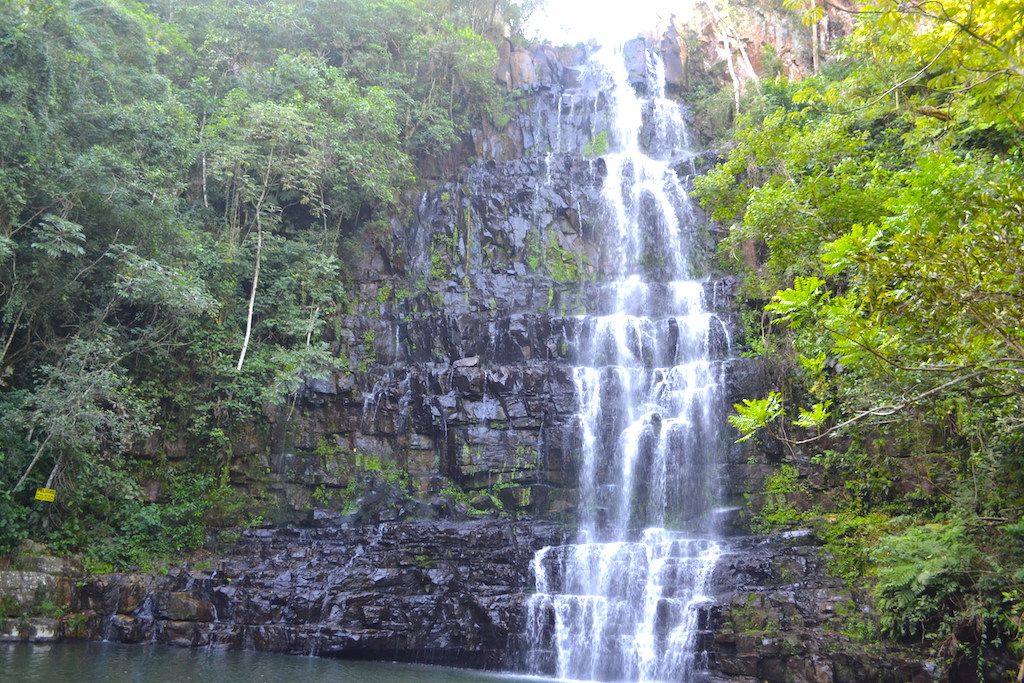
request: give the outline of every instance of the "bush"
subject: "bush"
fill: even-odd
[[[912,528],[902,533],[884,537],[871,555],[877,566],[876,595],[882,629],[890,636],[904,640],[920,639],[939,625],[946,614],[955,611],[956,603],[968,584],[970,568],[979,551],[967,540],[963,524],[957,523],[945,524],[929,524]]]
[[[877,547],[878,539],[888,531],[889,518],[884,514],[875,512],[863,515],[846,510],[842,510],[819,519],[817,531],[824,542],[830,557],[828,561],[829,570],[833,575],[843,579],[852,584],[870,572],[871,549]]]
[[[23,540],[27,538],[26,519],[28,515],[28,508],[19,505],[13,501],[11,495],[5,492],[0,494],[0,556],[12,553]]]
[[[97,487],[93,484],[104,477],[97,476],[90,482],[82,484],[77,496],[68,501],[71,512],[47,537],[50,548],[59,553],[81,552],[91,573],[102,573],[137,568],[149,571],[159,559],[174,558],[205,545],[208,528],[217,529],[236,525],[250,512],[249,503],[223,480],[210,474],[178,472],[163,470],[158,473],[166,499],[159,502],[146,502],[134,481],[114,477],[120,486]]]
[[[765,498],[763,506],[751,520],[750,525],[752,530],[757,533],[766,533],[795,526],[804,523],[809,515],[799,510],[789,499],[792,494],[806,492],[806,487],[799,481],[800,473],[794,465],[783,464],[776,472],[766,479],[763,492]]]

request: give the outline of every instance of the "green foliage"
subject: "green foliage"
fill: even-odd
[[[772,609],[761,604],[756,594],[749,593],[741,601],[735,601],[729,606],[727,614],[728,624],[733,633],[756,636],[763,638],[777,637],[781,629],[781,624]]]
[[[878,564],[876,592],[882,627],[887,634],[902,639],[915,639],[934,627],[961,597],[968,583],[970,568],[978,553],[968,540],[963,525],[952,523],[948,524],[931,524],[912,528],[903,533],[884,537],[871,555]]]
[[[29,531],[27,525],[29,510],[24,506],[15,503],[10,494],[5,492],[0,494],[0,555],[7,555],[14,551],[22,541],[28,537]]]
[[[792,326],[797,326],[816,309],[820,299],[819,290],[825,282],[815,277],[797,277],[792,288],[777,292],[765,310],[776,314],[780,320],[788,322]]]
[[[19,616],[21,609],[17,601],[13,596],[4,594],[6,595],[0,596],[0,617],[12,617]]]
[[[532,230],[527,233],[525,241],[525,246],[526,262],[532,272],[536,272],[540,270],[544,253],[541,234]]]
[[[822,467],[826,473],[838,476],[850,497],[850,508],[858,511],[868,507],[878,506],[884,503],[892,492],[893,480],[893,464],[885,454],[869,453],[859,442],[853,441],[840,450],[827,449],[812,458],[812,462]]]
[[[530,270],[534,272],[546,272],[555,282],[578,282],[586,279],[586,268],[590,265],[586,255],[582,253],[575,253],[563,247],[559,243],[556,235],[535,230],[530,230],[526,235],[524,247],[526,263]]]
[[[801,523],[805,520],[806,515],[791,502],[790,495],[805,492],[806,488],[800,480],[799,472],[793,465],[783,464],[779,469],[765,480],[763,493],[764,502],[761,508],[751,520],[751,527],[755,532],[764,533],[792,527]]]
[[[870,643],[878,640],[878,626],[855,601],[849,600],[836,605],[834,609],[834,618],[830,620],[829,626],[835,629],[842,634],[855,641],[865,643]]]
[[[321,484],[316,487],[311,495],[314,500],[322,506],[328,506],[330,503],[333,497],[332,491],[323,485]]]
[[[583,150],[583,155],[588,158],[594,158],[602,156],[608,153],[609,149],[609,137],[607,131],[600,131],[584,144]]]
[[[880,0],[863,7],[852,33],[816,76],[795,83],[778,77],[753,85],[732,131],[725,160],[694,183],[695,194],[715,219],[730,227],[720,246],[723,260],[743,276],[742,291],[753,311],[742,316],[749,352],[763,357],[775,380],[770,398],[742,402],[731,420],[745,438],[764,428],[795,453],[818,445],[825,493],[807,509],[830,551],[832,571],[855,584],[876,582],[884,633],[899,638],[961,644],[956,656],[970,658],[986,676],[985,648],[1003,648],[1018,639],[1023,576],[1014,571],[1024,557],[1012,530],[1024,516],[1023,423],[1024,303],[1020,263],[1024,242],[1024,155],[1019,139],[1024,126],[1023,16],[1014,4],[993,0],[945,6]],[[761,514],[764,529],[785,524],[792,510],[773,503]],[[822,7],[787,0],[787,6],[816,22]]]
[[[759,430],[766,427],[771,423],[785,414],[780,392],[771,392],[765,399],[744,399],[742,403],[733,405],[737,414],[730,415],[728,419],[731,425],[741,433],[741,437],[738,441],[745,441],[749,439]]]
[[[824,16],[824,7],[820,6],[816,1],[808,3],[804,0],[783,0],[783,8],[800,13],[802,22],[806,25],[811,25],[820,22]]]
[[[434,568],[436,562],[434,558],[428,555],[421,555],[413,556],[413,561],[416,566],[422,569],[427,570]]]
[[[452,272],[449,264],[454,252],[452,244],[455,238],[447,238],[439,235],[435,235],[431,242],[431,247],[430,256],[431,260],[430,267],[430,277],[435,280],[446,280],[451,278]]]
[[[441,489],[440,494],[456,502],[467,505],[471,499],[472,495],[453,482],[449,482],[446,486]]]
[[[824,424],[829,417],[828,408],[831,404],[831,400],[823,403],[817,403],[809,410],[802,408],[799,409],[799,417],[794,420],[794,424],[801,427],[808,428],[819,427]]]
[[[345,515],[358,512],[360,500],[366,490],[376,485],[386,485],[405,496],[412,494],[415,490],[415,483],[408,471],[396,462],[376,455],[364,453],[355,449],[350,451],[338,447],[322,438],[314,450],[323,470],[342,476],[346,484],[340,488],[319,483],[311,493],[312,499],[322,507],[340,508]]]
[[[468,490],[464,489],[454,482],[449,482],[439,493],[467,510],[468,514],[475,516],[486,516],[492,514],[506,516],[512,513],[501,499],[499,493],[515,488],[515,484],[509,481],[499,481],[493,485],[478,489]],[[529,506],[531,497],[529,488],[524,488],[519,492],[517,504],[521,507]]]
[[[212,476],[169,472],[163,475],[166,498],[159,502],[146,502],[134,481],[123,471],[107,466],[97,471],[80,488],[67,492],[72,498],[67,503],[71,513],[46,539],[56,552],[83,552],[90,571],[99,573],[134,568],[151,569],[157,560],[179,558],[182,553],[197,549],[205,543],[208,526],[226,526],[240,523],[252,502]]]
[[[560,246],[555,238],[551,238],[547,245],[544,258],[546,266],[553,280],[563,283],[570,282],[579,282],[585,278],[583,269],[589,264],[585,254],[576,254]]]
[[[740,312],[740,320],[743,332],[743,339],[746,350],[742,351],[741,356],[754,358],[770,356],[776,349],[774,345],[775,338],[770,335],[766,324],[766,317],[762,311],[744,307]]]
[[[140,565],[202,545],[205,527],[236,519],[220,474],[252,424],[262,424],[270,406],[285,406],[288,419],[306,382],[347,370],[331,345],[336,313],[350,308],[345,274],[359,259],[363,231],[385,224],[401,192],[414,185],[416,158],[443,158],[472,126],[506,117],[512,102],[493,80],[498,51],[488,36],[504,40],[506,24],[521,26],[523,10],[509,1],[380,0],[131,2],[0,2],[0,340],[0,554],[27,537],[48,538],[61,552],[86,549],[95,570]],[[164,482],[167,500],[144,501],[140,487],[165,443],[186,447],[190,477]],[[49,479],[58,490],[58,503],[46,509],[30,501],[31,490]],[[373,338],[363,338],[362,365],[373,363]],[[391,299],[390,288],[381,288],[381,304]]]
[[[881,513],[859,514],[846,510],[842,510],[836,513],[821,516],[816,521],[816,531],[823,540],[828,554],[829,571],[834,575],[845,580],[851,584],[874,571],[871,553],[876,548],[880,538],[886,534],[890,523],[889,517]]]
[[[43,600],[37,607],[37,611],[41,616],[53,619],[60,619],[65,615],[66,609],[54,603],[50,600]]]
[[[88,624],[89,615],[85,613],[73,613],[75,614],[68,615],[65,621],[65,625],[66,631],[73,634],[82,632]]]
[[[411,477],[407,471],[395,462],[372,455],[355,453],[355,467],[357,471],[371,474],[383,481],[407,491],[412,490],[414,485]]]

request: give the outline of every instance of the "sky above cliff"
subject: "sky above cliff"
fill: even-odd
[[[601,42],[625,40],[638,34],[662,30],[673,13],[680,17],[694,11],[694,0],[546,0],[545,5],[531,18],[530,27],[536,36],[557,43],[573,43],[594,40]]]

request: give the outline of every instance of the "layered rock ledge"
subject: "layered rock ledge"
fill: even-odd
[[[252,530],[231,553],[176,567],[165,575],[113,574],[81,580],[71,600],[73,611],[84,616],[73,636],[133,643],[154,642],[187,647],[240,648],[294,654],[414,662],[484,668],[512,668],[518,635],[523,631],[524,601],[530,590],[529,560],[540,547],[560,542],[564,532],[560,526],[531,522],[482,520],[385,523],[371,527],[328,524]]]
[[[763,536],[736,536],[727,540],[728,553],[720,560],[712,579],[715,601],[702,611],[702,647],[706,649],[713,681],[767,681],[773,683],[922,683],[941,680],[942,673],[925,648],[905,648],[876,640],[877,626],[867,597],[831,575],[827,567],[827,556],[810,529]]]

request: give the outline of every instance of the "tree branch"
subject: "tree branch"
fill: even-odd
[[[790,440],[781,435],[779,439],[794,445],[801,445],[817,441],[843,428],[872,416],[888,416],[900,411],[909,406],[927,398],[948,388],[990,372],[991,368],[977,371],[953,379],[898,404],[877,407],[866,410],[832,427],[816,436],[800,440]]]

